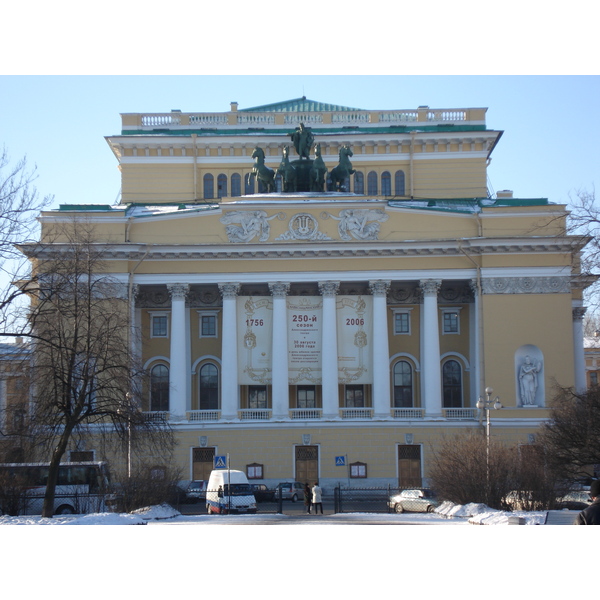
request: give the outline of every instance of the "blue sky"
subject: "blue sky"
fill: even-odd
[[[583,76],[405,76],[401,75],[359,76],[338,75],[248,76],[106,76],[0,75],[0,145],[4,145],[14,159],[27,154],[28,161],[38,167],[37,187],[40,193],[55,195],[55,204],[86,203],[113,204],[119,196],[120,180],[116,160],[103,137],[120,133],[120,112],[213,111],[228,111],[232,100],[244,108],[305,96],[314,100],[365,109],[413,109],[420,105],[441,108],[487,107],[487,127],[505,131],[493,154],[488,174],[492,190],[512,189],[519,198],[543,197],[564,204],[576,190],[600,185],[600,109],[600,76]]]

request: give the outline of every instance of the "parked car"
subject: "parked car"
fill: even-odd
[[[582,510],[588,507],[592,502],[589,491],[582,490],[578,491],[573,491],[560,498],[557,499],[556,509]]]
[[[432,512],[439,505],[439,501],[433,492],[427,489],[413,489],[409,490],[403,490],[398,494],[390,497],[388,501],[388,508],[398,513],[406,512]]]
[[[206,499],[207,481],[203,480],[192,480],[186,489],[185,496],[186,502],[191,503],[195,503],[203,501]]]
[[[273,502],[275,499],[275,490],[269,488],[264,484],[251,484],[251,488],[257,502]]]
[[[291,500],[293,503],[303,498],[304,490],[304,484],[297,482],[285,482],[278,484],[276,490],[279,495],[280,493],[282,500]],[[277,494],[276,498],[280,498]]]

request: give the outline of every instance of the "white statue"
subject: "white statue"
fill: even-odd
[[[226,225],[226,232],[230,242],[251,242],[257,235],[261,242],[267,241],[270,234],[270,225],[267,221],[275,217],[267,218],[267,212],[260,210],[255,211],[232,211],[225,214],[219,220]]]
[[[538,375],[542,368],[542,362],[540,361],[533,363],[530,356],[526,355],[519,372],[519,383],[522,406],[536,406],[535,400],[538,387]]]

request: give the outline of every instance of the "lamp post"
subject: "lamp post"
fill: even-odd
[[[126,404],[125,409],[119,408],[117,412],[121,415],[124,415],[127,421],[127,473],[128,479],[131,479],[131,466],[132,434],[131,427],[132,415],[131,411],[130,402],[132,395],[128,391],[126,394]]]
[[[493,409],[498,410],[503,408],[498,395],[492,400],[493,389],[490,387],[485,388],[486,399],[480,396],[476,404],[477,409],[486,410],[486,492],[487,500],[489,503],[490,487],[490,437],[491,429],[490,410]]]

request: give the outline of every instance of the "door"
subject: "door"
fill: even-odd
[[[415,487],[419,488],[422,486],[421,467],[421,445],[398,445],[398,463],[399,487],[404,488]]]
[[[210,474],[213,469],[215,451],[215,447],[206,447],[204,448],[193,448],[192,463],[192,476],[194,480],[204,480],[208,481]]]
[[[308,483],[311,485],[318,481],[319,470],[318,467],[318,446],[296,446],[295,457],[295,480],[302,483]]]

